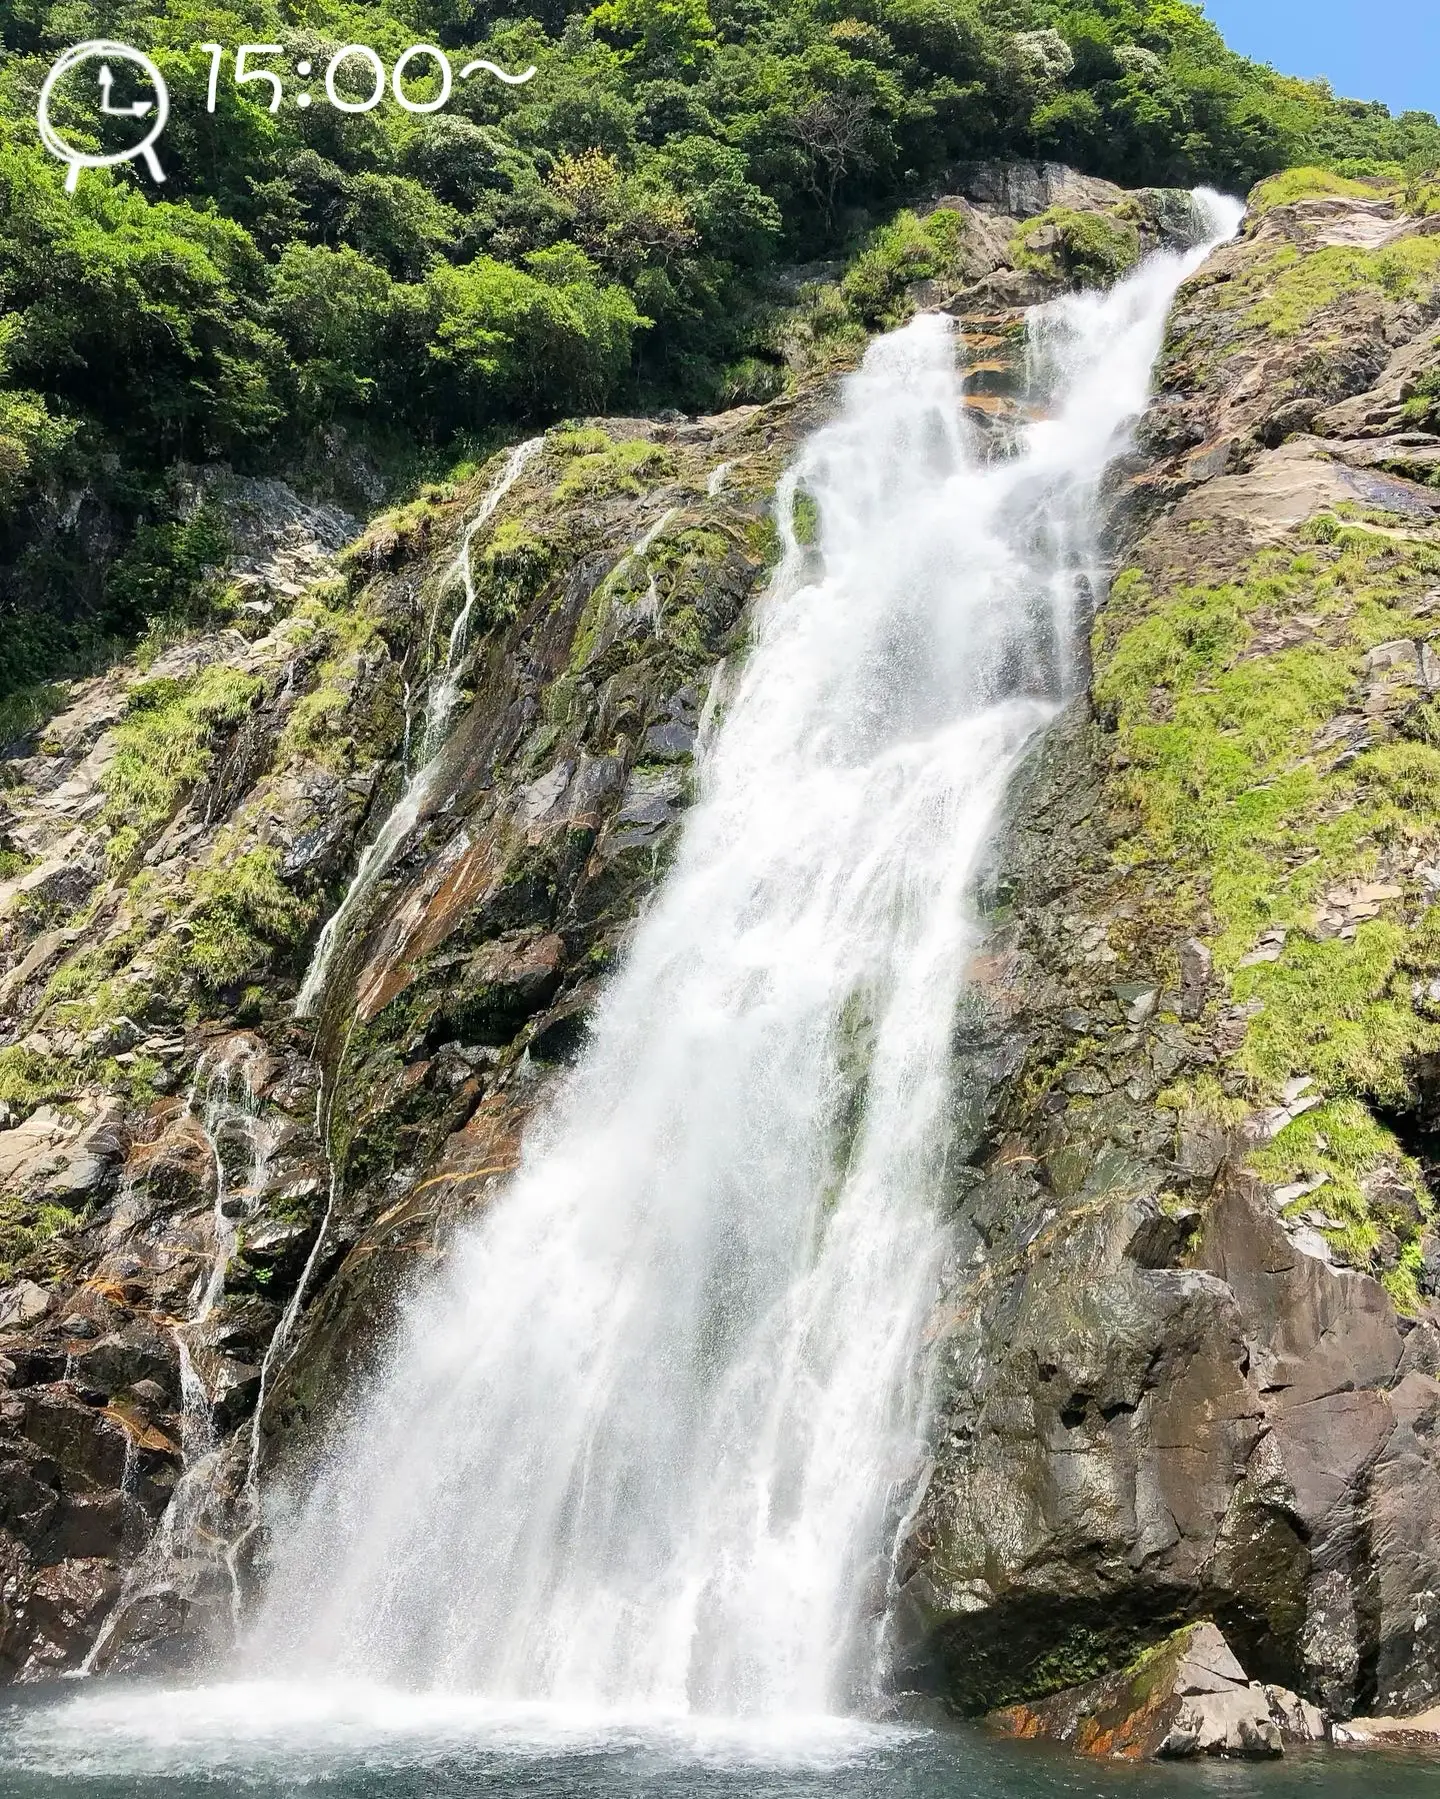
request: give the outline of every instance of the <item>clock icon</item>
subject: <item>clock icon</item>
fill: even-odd
[[[81,169],[108,167],[143,158],[155,183],[164,183],[166,176],[154,149],[168,119],[169,97],[166,83],[157,65],[143,52],[113,40],[99,39],[82,42],[63,54],[49,70],[37,100],[36,118],[41,139],[49,153],[67,164],[65,191],[74,194]],[[50,117],[51,98],[58,83],[79,65],[94,61],[99,64],[96,74],[100,115],[148,121],[141,140],[118,151],[98,154],[76,148],[58,134]],[[138,68],[149,82],[155,98],[112,105],[114,78],[111,64],[127,62]]]

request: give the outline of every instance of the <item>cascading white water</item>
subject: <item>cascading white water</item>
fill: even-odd
[[[409,775],[412,732],[407,687],[406,732],[402,761],[408,775],[401,793],[374,839],[362,853],[354,876],[341,902],[322,929],[295,1003],[296,1017],[310,1016],[317,1009],[334,955],[351,924],[420,819],[432,796],[433,784],[461,688],[468,655],[470,629],[477,599],[472,562],[473,542],[545,441],[541,436],[515,446],[464,533],[458,553],[440,583],[437,601],[458,580],[465,596],[448,635],[445,662],[432,676],[419,743],[419,768]]]
[[[413,1296],[382,1376],[362,1395],[308,1494],[273,1519],[271,1582],[247,1650],[255,1672],[342,1675],[566,1704],[759,1714],[819,1713],[854,1700],[867,1681],[887,1540],[912,1484],[924,1409],[919,1342],[941,1255],[953,1022],[975,936],[966,896],[1015,760],[1072,686],[1083,587],[1099,585],[1096,487],[1143,403],[1171,297],[1200,252],[1158,256],[1111,293],[1061,301],[1031,326],[1049,405],[1005,460],[984,461],[965,421],[950,321],[928,314],[871,347],[835,421],[812,437],[780,488],[784,561],[760,610],[753,649],[706,755],[677,857],[600,1009],[590,1048],[530,1143],[510,1188],[457,1242],[443,1272]],[[819,508],[818,549],[799,544],[789,518],[799,489]],[[1210,199],[1217,238],[1234,230],[1240,210]]]

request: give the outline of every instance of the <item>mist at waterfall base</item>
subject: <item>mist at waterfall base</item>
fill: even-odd
[[[988,457],[966,417],[951,320],[928,314],[871,346],[833,421],[808,440],[778,491],[784,558],[759,609],[745,665],[722,690],[678,851],[599,1009],[588,1051],[530,1137],[517,1176],[410,1302],[386,1363],[298,1491],[268,1490],[269,1581],[226,1684],[167,1688],[105,1683],[0,1711],[0,1763],[15,1794],[195,1792],[908,1794],[1113,1790],[1114,1777],[914,1727],[873,1723],[883,1704],[889,1566],[925,1465],[925,1329],[943,1271],[945,1166],[953,1127],[952,1035],[979,929],[972,903],[996,813],[1019,758],[1080,683],[1077,645],[1100,582],[1098,488],[1144,405],[1171,298],[1204,250],[1157,256],[1108,295],[1078,295],[1032,315],[1029,362],[1043,413]],[[793,524],[803,494],[819,520],[819,544],[801,543]],[[1208,198],[1217,240],[1235,229],[1240,208]],[[1270,1793],[1305,1780],[1301,1769],[1264,1779]],[[1191,1774],[1134,1776],[1168,1792]],[[1208,1775],[1243,1792],[1253,1774]]]

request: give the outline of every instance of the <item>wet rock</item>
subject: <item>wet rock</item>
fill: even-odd
[[[566,958],[564,939],[555,933],[504,938],[490,944],[463,965],[460,996],[447,1005],[431,1030],[432,1039],[439,1030],[452,1031],[462,1043],[496,1047],[512,1040],[528,1018],[548,1004],[559,984]]]
[[[135,1405],[152,1414],[164,1411],[170,1403],[169,1393],[163,1383],[149,1379],[140,1379],[127,1388],[124,1396]]]
[[[0,1450],[0,1524],[32,1549],[44,1541],[58,1513],[61,1504],[54,1465],[42,1458]]]
[[[1283,1754],[1282,1735],[1272,1718],[1266,1687],[1250,1682],[1219,1631],[1211,1622],[1187,1626],[1122,1673],[990,1715],[987,1723],[1005,1735],[1067,1743],[1086,1755],[1143,1760],[1219,1756],[1269,1759]]]
[[[59,1506],[46,1547],[46,1560],[103,1558],[118,1560],[126,1551],[132,1507],[137,1514],[135,1524],[140,1525],[139,1508],[121,1491],[97,1494],[67,1495]],[[143,1525],[136,1535],[145,1534]]]
[[[121,1590],[121,1578],[111,1559],[102,1558],[70,1558],[40,1569],[31,1588],[28,1607],[33,1637],[24,1673],[33,1679],[71,1665],[93,1638]]]
[[[258,1365],[238,1362],[226,1357],[210,1370],[208,1385],[211,1400],[213,1426],[218,1432],[226,1433],[233,1430],[252,1413],[258,1400],[261,1382],[261,1371]]]
[[[261,1222],[244,1234],[242,1250],[230,1277],[230,1286],[241,1292],[253,1281],[263,1290],[273,1282],[282,1290],[288,1290],[298,1278],[316,1234],[316,1224],[307,1220],[275,1219]]]
[[[48,1384],[60,1380],[63,1376],[67,1359],[64,1350],[42,1346],[23,1340],[6,1343],[6,1358],[12,1369],[8,1384],[13,1388]]]
[[[54,1461],[81,1492],[98,1488],[119,1489],[124,1479],[127,1461],[127,1435],[120,1423],[57,1390],[38,1389],[26,1395],[23,1432],[29,1441]]]
[[[148,1338],[133,1334],[110,1333],[72,1357],[72,1367],[78,1380],[108,1396],[143,1382],[160,1390],[172,1399],[178,1399],[178,1370],[173,1343],[166,1338]]]

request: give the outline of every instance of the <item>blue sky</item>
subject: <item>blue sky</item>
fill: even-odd
[[[1337,92],[1353,98],[1383,100],[1396,112],[1412,108],[1440,113],[1440,0],[1204,0],[1205,9],[1232,48],[1297,76],[1327,76]]]

